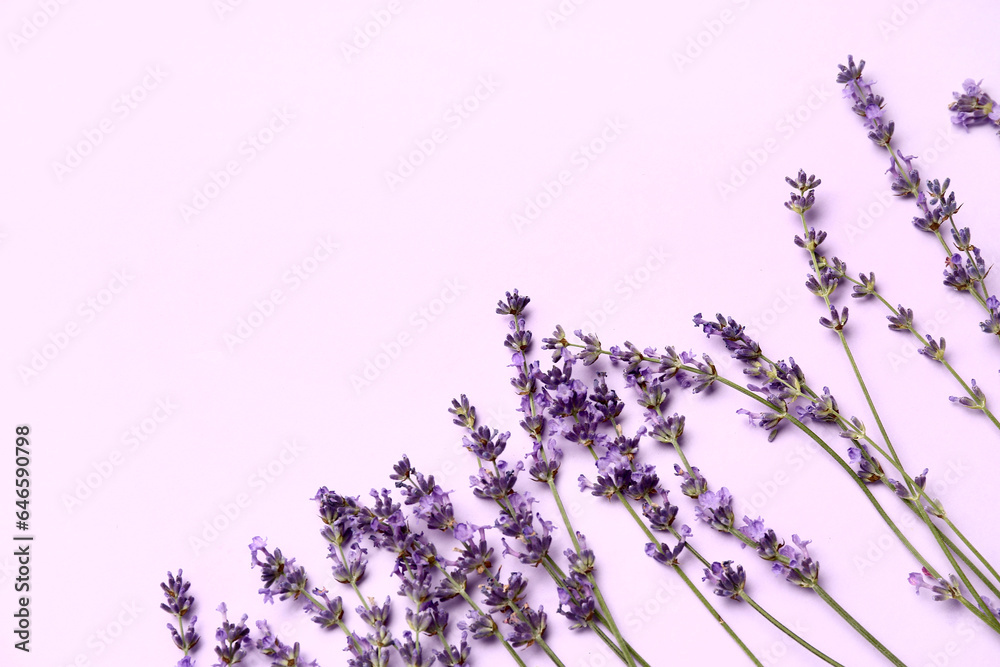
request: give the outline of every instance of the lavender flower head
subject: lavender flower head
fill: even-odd
[[[714,588],[713,592],[717,595],[741,601],[741,594],[745,586],[746,579],[744,570],[741,565],[737,565],[735,571],[732,567],[732,561],[725,561],[724,563],[714,562],[710,567],[704,570],[705,574],[702,581],[708,581]]]
[[[963,92],[953,92],[954,101],[948,106],[952,113],[952,122],[967,129],[971,125],[991,122],[1000,126],[1000,106],[981,87],[982,80],[966,79],[963,83]]]
[[[703,492],[698,498],[698,505],[695,509],[695,513],[698,519],[708,524],[714,529],[728,533],[734,524],[734,515],[732,505],[733,499],[727,487],[722,487],[718,492],[708,491]]]
[[[227,606],[222,602],[216,609],[222,614],[223,620],[216,632],[215,638],[219,645],[214,649],[220,661],[212,667],[225,667],[242,662],[248,652],[245,646],[250,644],[249,631],[246,625],[247,615],[243,614],[238,624],[231,623],[227,616]]]
[[[958,599],[961,595],[958,578],[951,574],[950,581],[940,578],[935,578],[926,568],[922,568],[922,572],[919,573],[915,572],[910,574],[907,581],[916,588],[916,593],[919,594],[922,588],[932,592],[934,601],[941,601],[949,599]]]
[[[788,560],[787,564],[780,562],[775,563],[772,569],[776,573],[784,575],[787,581],[800,587],[811,588],[816,584],[819,574],[819,563],[813,560],[808,552],[807,547],[809,540],[801,540],[798,535],[793,534],[793,545],[785,545],[779,549],[779,553],[783,558]]]
[[[184,617],[188,615],[194,602],[193,596],[188,593],[191,583],[183,579],[183,570],[179,569],[176,577],[169,571],[167,581],[160,584],[167,601],[159,605],[162,609],[176,618],[181,629],[181,632],[170,623],[166,624],[176,646],[187,656],[198,643],[200,638],[195,629],[197,621],[197,616],[192,616],[186,628],[184,628]]]

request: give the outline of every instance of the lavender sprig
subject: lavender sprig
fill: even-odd
[[[249,636],[249,630],[246,624],[248,616],[244,613],[239,622],[234,624],[227,618],[227,606],[222,602],[216,609],[222,614],[223,620],[215,635],[216,640],[220,644],[214,649],[220,662],[214,664],[213,667],[225,667],[237,664],[243,661],[247,654],[247,647],[250,643]]]
[[[892,146],[893,123],[884,119],[884,99],[873,92],[872,83],[863,76],[865,61],[855,64],[852,56],[848,56],[848,65],[839,65],[838,83],[845,84],[844,93],[853,103],[853,110],[863,118],[870,140],[889,151],[893,191],[900,196],[913,196],[921,214],[912,221],[917,228],[934,234],[944,250],[946,258],[945,285],[971,294],[990,317],[980,326],[984,331],[991,332],[989,325],[995,314],[987,304],[990,294],[985,281],[989,272],[977,248],[968,242],[971,236],[968,228],[959,229],[953,219],[961,206],[956,203],[955,194],[949,191],[950,179],[927,181],[926,192],[921,186],[920,175],[912,164],[913,156],[906,156]],[[939,229],[945,222],[950,226],[956,245],[954,250]]]
[[[200,638],[195,629],[197,621],[197,616],[192,616],[187,628],[184,627],[184,619],[191,610],[194,603],[194,597],[189,594],[190,582],[183,580],[183,569],[178,569],[176,577],[169,571],[167,581],[160,584],[167,601],[159,606],[177,620],[177,629],[172,623],[167,624],[174,643],[183,653],[184,657],[180,664],[184,667],[192,667],[194,661],[189,657],[199,642]]]

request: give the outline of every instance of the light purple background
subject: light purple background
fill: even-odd
[[[245,545],[263,534],[320,576],[328,571],[311,496],[323,484],[353,495],[387,484],[392,462],[404,451],[483,523],[489,514],[465,489],[474,465],[446,411],[451,397],[467,392],[493,426],[515,431],[511,452],[523,452],[495,301],[514,286],[533,297],[529,325],[540,338],[556,323],[599,330],[604,343],[673,344],[726,356],[689,324],[692,313],[724,311],[750,324],[773,356],[795,356],[817,386],[830,384],[845,410],[870,422],[833,337],[816,324],[821,305],[802,288],[806,258],[791,242],[798,220],[781,206],[788,189],[782,178],[802,166],[822,177],[816,221],[831,233],[830,248],[856,270],[875,270],[888,297],[914,307],[920,321],[947,338],[954,365],[996,395],[1000,351],[978,332],[979,311],[940,287],[941,256],[932,238],[911,229],[912,202],[889,200],[885,153],[872,146],[833,82],[846,53],[867,59],[902,147],[929,177],[953,177],[967,223],[990,261],[1000,252],[995,168],[1000,146],[989,130],[955,131],[945,110],[953,91],[970,75],[1000,94],[1000,72],[988,50],[1000,13],[994,3],[892,2],[532,3],[528,6],[450,2],[349,3],[186,0],[165,4],[10,0],[0,11],[4,134],[0,266],[7,317],[2,331],[4,430],[12,446],[14,424],[32,426],[33,650],[29,657],[11,649],[12,557],[0,548],[1,663],[20,665],[172,665],[179,656],[167,635],[158,582],[182,566],[197,597],[203,643],[197,663],[208,666],[219,600],[237,615],[299,622],[302,615],[287,605],[263,608]],[[726,391],[696,400],[676,392],[668,409],[688,414],[687,453],[716,487],[725,485],[784,535],[811,537],[827,588],[911,666],[995,663],[999,642],[962,612],[914,595],[905,578],[916,566],[839,469],[790,430],[770,445],[734,411],[746,403]],[[877,304],[853,304],[851,341],[910,469],[931,468],[931,485],[973,539],[995,558],[1000,552],[993,527],[997,435],[985,420],[946,403],[955,386],[886,328]],[[704,664],[745,664],[742,656],[671,573],[642,555],[643,538],[621,513],[577,492],[572,480],[591,465],[577,452],[569,454],[561,484],[598,553],[602,581],[629,637],[655,666],[701,658]],[[751,554],[697,526],[696,544],[714,559],[740,558],[760,602],[849,666],[884,663],[818,601],[775,580]],[[713,596],[723,614],[767,665],[803,665],[809,658],[747,609]],[[566,632],[550,585],[534,591],[551,615],[551,642],[569,665],[605,665],[599,642]],[[301,623],[289,635],[325,667],[345,663],[342,640]],[[13,455],[4,455],[0,480],[4,526],[13,525]],[[364,589],[379,600],[396,589],[375,565]],[[35,376],[20,371],[48,344],[65,343]],[[385,178],[422,145],[427,156],[398,182]],[[66,502],[102,468],[107,476],[72,508]],[[525,226],[514,221],[531,200],[543,209]],[[74,168],[58,168],[80,144],[87,153]],[[211,521],[230,524],[209,541],[203,531]],[[657,451],[651,460],[668,469],[674,457]],[[904,508],[880,493],[897,518]],[[914,542],[933,548],[919,528]],[[494,664],[481,647],[477,664]],[[547,663],[534,649],[528,664]]]

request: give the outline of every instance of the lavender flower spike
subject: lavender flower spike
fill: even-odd
[[[710,567],[704,570],[705,574],[702,581],[708,581],[713,585],[715,594],[724,597],[728,597],[735,600],[742,600],[741,594],[744,588],[746,579],[744,570],[741,565],[737,565],[735,571],[732,567],[732,561],[725,561],[724,563],[714,562]]]
[[[982,80],[966,79],[963,83],[963,93],[953,92],[954,100],[948,107],[952,112],[952,122],[967,129],[971,125],[991,122],[996,125],[1000,125],[1000,106],[981,87]]]
[[[178,622],[179,630],[168,622],[167,626],[176,645],[187,657],[198,643],[200,638],[195,630],[197,616],[192,616],[186,630],[184,626],[184,619],[193,606],[194,598],[188,592],[191,584],[183,579],[183,571],[179,569],[176,577],[169,571],[167,582],[160,584],[168,601],[160,604],[161,609],[174,616]]]

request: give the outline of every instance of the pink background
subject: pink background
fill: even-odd
[[[513,431],[511,454],[527,450],[518,428],[496,300],[513,287],[533,297],[529,325],[540,338],[558,324],[596,329],[605,343],[671,344],[726,356],[689,324],[692,313],[724,311],[748,323],[773,356],[795,356],[816,386],[831,385],[845,411],[872,424],[832,337],[816,324],[822,305],[802,288],[806,258],[791,242],[798,220],[783,208],[786,176],[803,167],[823,178],[815,221],[831,233],[830,248],[856,270],[875,270],[888,297],[914,308],[920,321],[947,338],[955,367],[996,395],[1000,350],[978,331],[979,311],[940,286],[941,257],[933,239],[912,230],[913,203],[889,198],[885,154],[871,145],[833,80],[847,53],[866,59],[904,152],[915,154],[924,177],[951,176],[975,239],[991,262],[1000,250],[995,170],[1000,144],[986,127],[967,134],[951,126],[945,105],[967,76],[1000,95],[1000,72],[988,50],[1000,13],[995,3],[881,2],[542,3],[378,2],[73,2],[10,0],[0,11],[4,135],[0,267],[7,318],[1,334],[5,433],[22,422],[32,425],[33,651],[28,657],[2,642],[0,663],[20,665],[169,665],[180,657],[167,635],[158,582],[182,566],[200,605],[201,665],[210,665],[217,603],[280,623],[303,617],[288,605],[263,608],[245,545],[258,533],[297,557],[319,578],[329,571],[311,497],[322,484],[354,496],[387,484],[391,465],[403,451],[441,483],[469,516],[486,522],[489,512],[466,491],[473,465],[446,410],[452,397],[467,392],[493,426]],[[911,666],[995,663],[1000,643],[961,611],[914,595],[905,578],[916,566],[840,471],[791,430],[770,445],[734,411],[746,403],[727,391],[694,400],[675,391],[669,409],[688,414],[687,453],[716,487],[725,485],[784,535],[811,537],[827,588]],[[993,520],[997,436],[985,419],[947,404],[952,383],[885,328],[880,306],[853,303],[851,340],[909,468],[931,468],[931,486],[986,553],[1000,556]],[[569,453],[561,485],[597,552],[602,580],[631,640],[655,666],[699,658],[706,664],[743,664],[741,655],[673,575],[641,554],[644,539],[620,512],[574,490],[575,476],[593,470],[583,452]],[[774,579],[758,559],[696,525],[703,552],[744,562],[757,599],[821,648],[851,666],[885,664],[824,606]],[[809,659],[748,609],[713,596],[713,602],[767,665],[800,665]],[[597,641],[564,630],[551,585],[534,592],[551,614],[551,642],[568,666],[611,664]],[[301,623],[287,635],[324,666],[345,664],[342,640]],[[0,557],[0,609],[8,624],[15,605],[10,555]],[[364,590],[380,599],[397,588],[374,565]],[[668,471],[674,458],[647,445],[650,459]],[[12,482],[1,493],[13,524]],[[0,480],[13,478],[13,455],[7,455]],[[690,503],[680,502],[684,521],[694,524]],[[897,518],[904,508],[881,494]],[[534,648],[528,664],[546,662]]]

